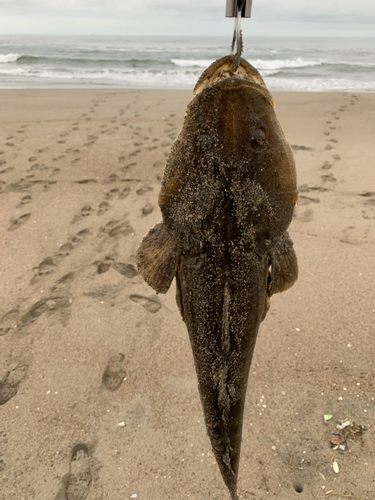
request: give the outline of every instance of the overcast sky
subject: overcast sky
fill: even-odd
[[[0,0],[0,34],[79,34],[116,35],[227,35],[232,31],[233,20],[225,17],[225,0]],[[304,36],[375,36],[375,0],[253,0],[252,19],[243,19],[242,28],[245,36]]]

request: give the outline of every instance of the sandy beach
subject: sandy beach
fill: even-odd
[[[224,500],[229,498],[206,435],[188,334],[176,306],[174,283],[167,295],[156,295],[135,270],[135,253],[142,236],[162,218],[156,201],[166,158],[182,124],[191,91],[137,90],[1,90],[0,95],[0,244],[1,266],[0,344],[0,497],[9,500],[124,500],[207,499]],[[300,199],[290,230],[299,262],[299,281],[288,291],[272,298],[270,310],[260,329],[248,385],[239,480],[239,497],[247,500],[339,499],[375,499],[375,334],[375,189],[374,156],[375,94],[329,93],[274,93],[277,116],[295,155]],[[349,419],[346,436],[335,426]],[[323,415],[333,415],[326,423]]]

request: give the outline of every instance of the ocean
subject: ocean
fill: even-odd
[[[76,36],[0,35],[0,88],[7,89],[48,88],[117,88],[192,89],[203,70],[213,61],[230,53],[231,39],[222,37],[137,37],[115,36]],[[332,91],[375,92],[375,38],[331,38],[275,37],[251,38],[244,36],[244,57],[259,70],[270,90],[293,91]]]

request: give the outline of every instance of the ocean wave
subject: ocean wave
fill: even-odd
[[[270,60],[258,59],[254,60],[250,59],[250,63],[259,70],[274,71],[284,69],[288,69],[308,67],[319,66],[325,62],[321,59],[317,60],[308,60],[298,57],[299,58],[280,60],[282,59],[274,60]]]
[[[171,59],[172,63],[179,67],[193,67],[206,68],[212,64],[213,60],[187,60],[181,59],[183,60],[175,59]]]
[[[17,78],[21,78],[26,86],[29,81],[36,81],[48,83],[50,81],[65,83],[73,86],[77,84],[99,85],[114,85],[122,87],[130,86],[134,87],[138,86],[148,88],[193,88],[201,72],[172,70],[162,71],[138,70],[139,71],[105,69],[96,71],[88,70],[68,71],[59,71],[39,68],[29,69],[21,67],[5,69],[1,68],[0,73],[2,77],[3,81],[0,87],[6,86],[6,77]]]
[[[318,66],[323,64],[323,60],[314,61],[312,60],[306,60],[302,58],[294,58],[296,59],[275,60],[257,59],[248,61],[260,71],[264,72],[268,75],[279,71],[283,69],[289,69],[309,67]],[[198,59],[197,60],[191,59],[171,59],[171,62],[178,67],[192,67],[207,68],[214,60]]]
[[[22,55],[17,58],[16,63],[21,66],[35,70],[42,69],[54,69],[58,68],[66,72],[75,71],[79,68],[85,68],[85,70],[99,71],[102,69],[128,69],[132,70],[138,68],[159,70],[171,66],[168,60],[154,59],[142,57],[121,58],[114,55],[110,58],[104,59],[102,53],[100,58],[79,57],[69,56],[70,57],[58,56],[53,57],[47,56],[42,56]]]
[[[14,78],[18,79],[18,85],[22,88],[34,83],[42,87],[49,87],[52,81],[53,86],[72,87],[106,87],[110,86],[118,88],[158,88],[192,89],[201,73],[200,69],[194,70],[176,70],[159,71],[141,70],[133,71],[104,69],[100,71],[83,70],[66,72],[41,69],[29,70],[23,67],[0,69],[1,81],[0,87],[7,88],[7,79],[14,89]],[[343,78],[324,78],[320,77],[310,78],[289,78],[269,75],[264,77],[266,84],[271,91],[346,91],[375,92],[375,82]]]
[[[20,56],[19,55],[19,54],[10,53],[4,55],[0,54],[0,63],[3,63],[16,62]]]
[[[359,69],[364,70],[362,69],[369,70],[375,70],[375,63],[373,62],[365,62],[342,61],[338,62],[332,63],[331,64],[336,70],[353,71],[355,71]],[[323,65],[331,65],[329,64],[331,63],[326,63]]]
[[[333,78],[321,78],[297,79],[270,77],[272,78],[265,78],[265,82],[268,88],[272,91],[312,92],[333,92],[337,91],[348,92],[375,92],[375,82],[349,79]]]

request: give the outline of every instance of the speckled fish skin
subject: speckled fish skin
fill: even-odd
[[[292,153],[275,115],[273,100],[258,72],[242,58],[239,68],[233,72],[233,55],[214,62],[199,79],[187,110],[182,130],[173,146],[166,165],[159,198],[163,219],[143,240],[137,252],[138,269],[148,283],[158,292],[165,293],[176,276],[176,299],[189,333],[195,364],[207,431],[215,456],[232,499],[236,499],[244,407],[250,366],[260,322],[265,318],[272,294],[288,289],[297,280],[298,270],[297,261],[292,242],[287,232],[297,199],[296,172]]]

